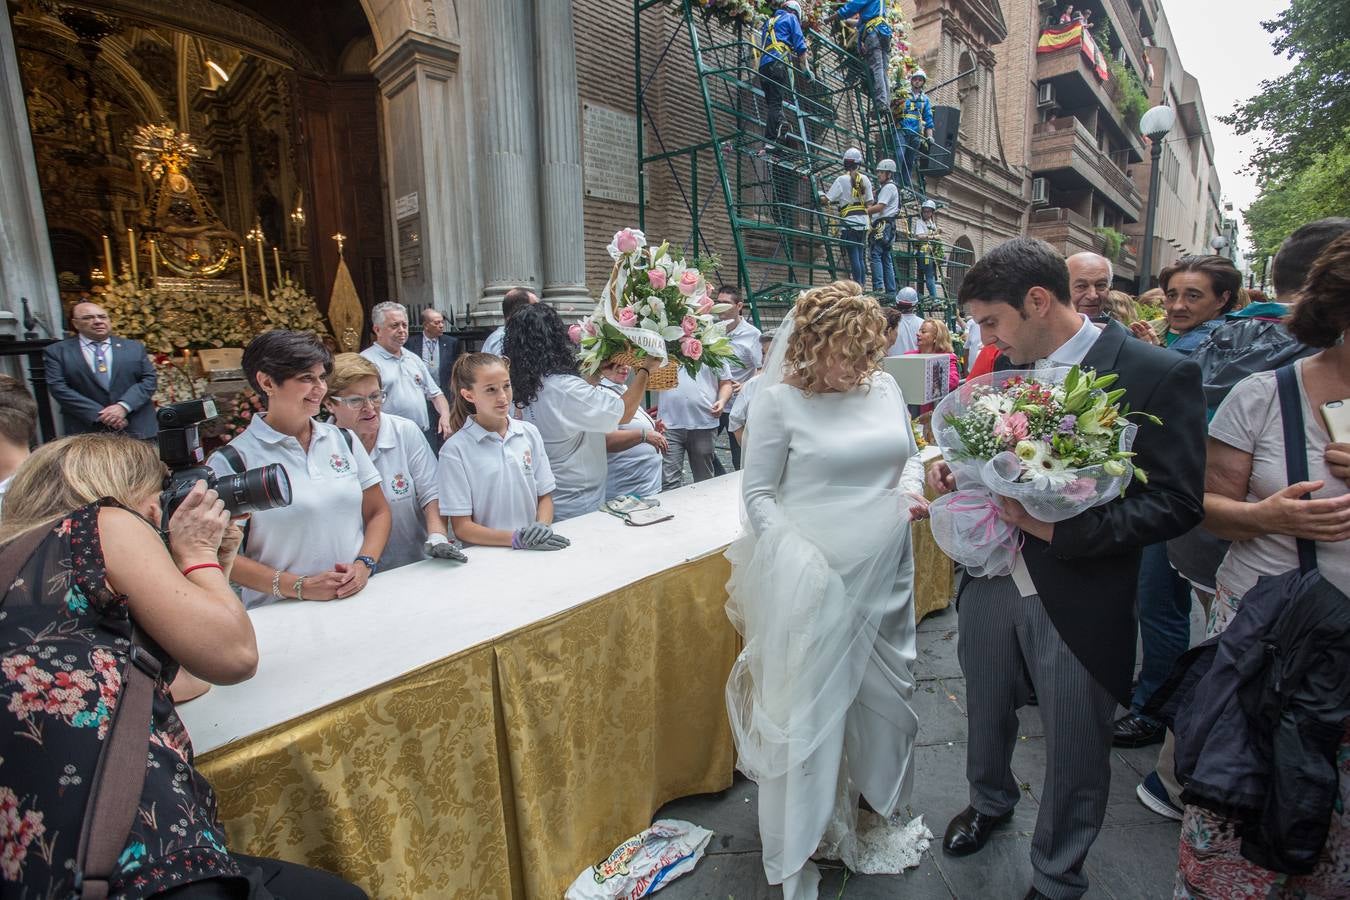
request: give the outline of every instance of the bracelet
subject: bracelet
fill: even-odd
[[[217,562],[202,563],[189,566],[181,572],[185,576],[197,570],[213,568],[223,573],[223,566]]]
[[[271,589],[272,596],[278,599],[285,599],[280,587],[282,571],[278,569],[274,573],[272,580]]]
[[[302,592],[305,576],[300,576],[294,584],[293,589],[296,595],[295,599],[299,601],[303,601],[303,594]]]

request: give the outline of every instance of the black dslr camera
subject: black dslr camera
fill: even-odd
[[[216,417],[217,411],[213,399],[200,399],[163,406],[157,410],[159,455],[169,470],[160,499],[162,514],[161,528],[167,531],[171,516],[198,480],[205,480],[209,488],[215,489],[231,515],[236,516],[286,506],[291,503],[291,487],[285,468],[276,463],[227,476],[217,476],[213,470],[205,465],[198,427],[200,423]]]

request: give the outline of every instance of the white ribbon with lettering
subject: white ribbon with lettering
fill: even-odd
[[[618,320],[616,310],[623,296],[632,259],[619,258],[602,293],[601,303],[606,321],[621,333],[629,342],[649,355],[663,360],[667,358],[666,341],[660,333],[637,327],[621,325]],[[646,253],[644,248],[631,255]]]

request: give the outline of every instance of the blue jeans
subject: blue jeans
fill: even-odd
[[[840,233],[848,253],[851,278],[861,286],[865,286],[867,269],[864,245],[867,238],[867,231],[860,229],[843,228]]]
[[[1140,630],[1142,641],[1143,657],[1137,685],[1132,697],[1131,710],[1137,713],[1163,684],[1179,658],[1188,648],[1190,640],[1190,615],[1191,601],[1190,586],[1169,564],[1165,542],[1143,547],[1137,586]]]
[[[927,259],[921,256],[918,264],[920,276],[924,279],[928,298],[936,298],[937,294],[936,287],[936,275],[937,265],[935,261]]]
[[[884,224],[882,237],[878,239],[873,231],[870,249],[872,284],[873,292],[884,292],[887,297],[893,297],[896,292],[896,281],[892,251],[895,234],[894,221],[889,221]]]
[[[902,141],[899,164],[901,180],[901,184],[904,188],[913,186],[915,180],[914,169],[918,162],[920,147],[922,139],[922,133],[901,128],[900,137]]]

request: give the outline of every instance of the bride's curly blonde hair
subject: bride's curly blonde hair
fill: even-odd
[[[843,370],[845,384],[861,384],[878,371],[888,348],[884,333],[886,325],[885,315],[876,300],[863,294],[862,286],[852,280],[842,280],[803,292],[794,309],[793,328],[786,351],[785,373],[806,395],[837,390],[839,386],[827,383],[826,377],[830,369]]]

